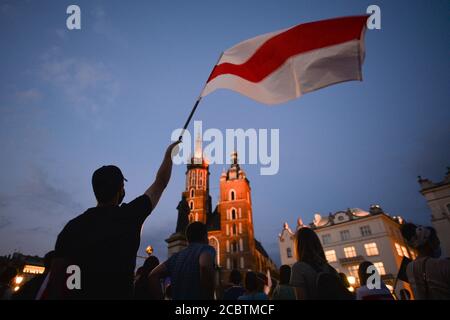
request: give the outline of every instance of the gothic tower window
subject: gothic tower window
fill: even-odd
[[[236,210],[234,209],[232,209],[231,214],[231,219],[234,220],[236,219]]]
[[[191,189],[191,198],[194,197],[194,189]]]
[[[193,210],[194,208],[194,202],[192,201],[190,201],[189,204],[190,209]]]
[[[230,195],[229,199],[232,201],[234,201],[236,198],[236,194],[234,190],[232,190],[230,191]]]
[[[237,235],[237,229],[236,224],[233,224],[232,231],[232,235]]]
[[[234,241],[232,243],[231,249],[232,253],[236,253],[238,251],[237,247],[237,243],[238,242]]]
[[[238,261],[235,257],[232,261],[232,263],[233,261],[232,266],[233,264],[232,269],[238,269]]]
[[[292,258],[292,250],[289,246],[289,248],[287,248],[287,256],[288,258]]]

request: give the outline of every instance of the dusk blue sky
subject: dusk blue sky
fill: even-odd
[[[173,130],[182,126],[220,53],[244,39],[301,23],[340,16],[364,14],[370,4],[380,5],[382,16],[382,30],[368,30],[366,34],[366,58],[363,68],[363,82],[348,82],[322,89],[285,104],[269,107],[227,90],[216,91],[203,100],[194,118],[203,121],[203,129],[250,128],[278,128],[280,132],[280,171],[274,176],[260,176],[260,165],[243,165],[251,184],[255,233],[273,259],[279,262],[277,237],[285,220],[294,227],[298,217],[309,223],[317,212],[324,214],[355,207],[366,209],[372,204],[380,204],[386,212],[419,223],[430,224],[430,211],[420,193],[417,178],[419,174],[436,181],[443,179],[450,161],[450,112],[449,108],[450,42],[449,1],[284,1],[280,0],[248,1],[4,1],[0,2],[0,162],[0,255],[20,251],[26,254],[43,254],[53,248],[58,233],[67,222],[96,203],[90,184],[92,171],[104,164],[117,164],[128,179],[125,202],[141,195],[153,180]],[[144,225],[139,253],[143,256],[146,245],[151,244],[160,259],[166,259],[167,249],[164,240],[175,230],[177,205],[184,187],[185,166],[174,166],[171,181],[157,207]],[[82,30],[69,31],[66,27],[66,7],[74,3],[81,7]],[[210,180],[213,205],[217,202],[219,177],[224,165],[212,165]]]

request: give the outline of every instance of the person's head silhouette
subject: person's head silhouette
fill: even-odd
[[[319,239],[317,235],[314,231],[309,228],[303,227],[298,230],[296,234],[296,252],[298,261],[307,263],[316,266],[325,264],[327,260],[326,259],[323,248]]]
[[[196,221],[189,224],[186,229],[186,238],[189,244],[194,243],[202,243],[207,244],[208,242],[208,238],[207,229],[206,225],[200,222]]]
[[[233,269],[230,274],[230,278],[229,279],[231,284],[238,285],[242,284],[241,283],[241,274],[238,269]]]
[[[288,265],[282,265],[279,270],[280,276],[280,285],[285,285],[289,284],[291,273],[291,267]]]
[[[124,181],[128,181],[124,177],[120,169],[112,164],[107,166],[103,166],[94,172],[92,178],[92,182],[93,190],[99,206],[116,206],[120,204],[123,200],[125,196]]]

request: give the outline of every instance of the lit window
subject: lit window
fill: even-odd
[[[288,258],[292,258],[292,249],[291,248],[287,248],[287,256]]]
[[[409,254],[407,248],[404,246],[401,247],[401,248],[404,256],[408,258],[409,258]]]
[[[366,252],[367,256],[374,256],[379,255],[379,252],[376,243],[368,243],[364,245]]]
[[[340,232],[341,240],[344,241],[348,240],[350,239],[350,235],[349,230],[344,230]]]
[[[356,251],[355,247],[351,246],[352,247],[348,247],[344,248],[344,253],[346,258],[349,258],[356,257]]]
[[[325,251],[325,255],[328,262],[336,262],[337,260],[336,254],[335,250],[327,250],[329,251]]]
[[[386,273],[383,262],[377,262],[373,264],[375,265],[373,266],[375,266],[377,270],[379,275],[385,275]]]
[[[31,265],[25,265],[23,269],[23,273],[40,274],[42,274],[45,270],[45,268],[41,266]]]
[[[359,267],[358,265],[353,265],[348,267],[349,275],[355,279],[355,284],[358,284],[359,282],[359,277],[358,273]]]
[[[361,235],[364,236],[370,236],[372,234],[370,226],[366,225],[368,226],[364,226],[360,227]]]
[[[327,244],[331,243],[331,235],[329,234],[326,234],[322,235],[322,241],[324,245]]]
[[[400,245],[397,243],[395,243],[395,247],[398,255],[401,256],[403,256],[403,252]]]

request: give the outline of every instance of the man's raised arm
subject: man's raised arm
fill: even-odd
[[[167,149],[165,153],[163,161],[157,173],[156,178],[152,185],[144,193],[150,198],[153,208],[156,206],[164,190],[169,182],[171,174],[172,168],[172,152],[176,146],[181,142],[178,141],[171,144]]]

